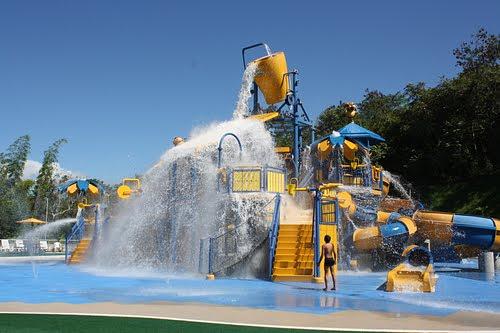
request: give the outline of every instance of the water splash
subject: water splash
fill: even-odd
[[[411,195],[402,183],[399,176],[394,175],[389,172],[390,171],[384,170],[383,171],[383,177],[390,181],[391,185],[395,186],[394,187],[404,198],[413,202],[413,199]]]
[[[241,86],[236,107],[233,113],[233,119],[242,119],[250,114],[249,109],[248,103],[250,98],[252,94],[251,92],[253,85],[254,78],[257,70],[257,65],[254,63],[250,63],[246,68],[243,74]]]
[[[222,146],[222,164],[225,168],[240,165],[260,165],[281,166],[281,160],[273,151],[274,144],[273,139],[262,123],[248,119],[239,119],[225,122],[213,124],[195,129],[185,143],[167,150],[156,165],[151,168],[142,178],[143,192],[141,196],[124,204],[108,227],[106,234],[97,246],[95,257],[89,262],[94,265],[100,267],[122,268],[127,267],[155,271],[159,269],[172,272],[197,272],[198,266],[200,239],[212,235],[229,224],[243,223],[252,219],[252,199],[247,195],[217,193],[217,145],[222,135],[230,131],[240,138],[243,148],[241,159],[238,146],[233,138],[227,137]],[[241,245],[241,251],[245,250],[245,244]],[[250,200],[249,204],[243,201]]]
[[[42,225],[37,227],[22,234],[21,238],[26,241],[25,245],[30,256],[39,255],[41,250],[40,245],[40,240],[46,239],[51,236],[54,236],[55,233],[67,225],[76,222],[76,219],[72,218],[65,218]],[[38,270],[36,265],[35,260],[31,260],[31,263],[33,276],[36,280],[38,277]]]

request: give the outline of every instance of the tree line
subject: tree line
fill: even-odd
[[[56,179],[54,173],[60,148],[63,144],[67,143],[67,139],[59,139],[52,143],[44,152],[43,161],[36,180],[26,179],[22,179],[26,162],[31,149],[30,135],[23,135],[15,140],[3,153],[0,153],[0,238],[7,238],[16,236],[18,231],[19,226],[16,221],[32,216],[44,220],[48,217],[47,212],[51,218],[56,214],[60,205],[55,205],[54,202],[59,202],[56,188],[58,181],[65,181],[64,177],[61,179]]]
[[[500,132],[498,127],[500,116],[500,99],[499,90],[500,72],[499,68],[500,42],[499,36],[481,29],[472,35],[472,39],[461,44],[453,52],[459,71],[457,75],[451,78],[441,78],[439,83],[434,87],[427,87],[423,82],[407,84],[401,91],[389,94],[376,90],[367,90],[362,100],[358,102],[359,112],[354,121],[384,137],[386,142],[375,147],[372,152],[372,160],[387,169],[403,176],[421,190],[427,192],[436,186],[448,186],[449,190],[454,185],[462,183],[471,185],[483,181],[489,194],[489,207],[483,207],[479,213],[500,213],[500,204],[493,202],[492,196],[498,199],[500,151]],[[319,117],[316,126],[319,135],[325,135],[348,124],[351,120],[345,106],[341,103],[326,108]],[[462,190],[467,191],[472,186],[466,186]]]

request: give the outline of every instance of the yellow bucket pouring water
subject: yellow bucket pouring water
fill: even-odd
[[[257,65],[256,73],[254,80],[263,94],[267,104],[274,104],[285,100],[289,87],[288,79],[287,75],[288,71],[285,55],[283,52],[277,52],[255,60],[252,63]]]

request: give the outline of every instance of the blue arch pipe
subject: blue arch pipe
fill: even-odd
[[[231,136],[235,138],[238,144],[240,153],[240,159],[241,157],[242,151],[242,147],[241,143],[239,139],[234,133],[228,132],[229,133],[225,133],[220,139],[218,147],[218,168],[220,168],[222,164],[222,144],[224,140],[227,136]]]

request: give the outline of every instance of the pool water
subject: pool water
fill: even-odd
[[[52,302],[81,303],[111,302],[122,303],[143,303],[164,301],[171,302],[192,302],[213,304],[322,314],[346,310],[358,310],[421,314],[445,315],[461,310],[500,313],[500,276],[487,278],[478,273],[439,273],[436,293],[390,293],[377,289],[385,280],[386,273],[340,273],[337,277],[338,291],[321,291],[322,285],[310,283],[274,283],[260,280],[228,279],[219,279],[208,281],[199,276],[170,276],[160,273],[119,272],[99,271],[83,266],[68,266],[62,263],[38,263],[34,266],[30,263],[10,265],[0,265],[0,302],[48,303]]]

